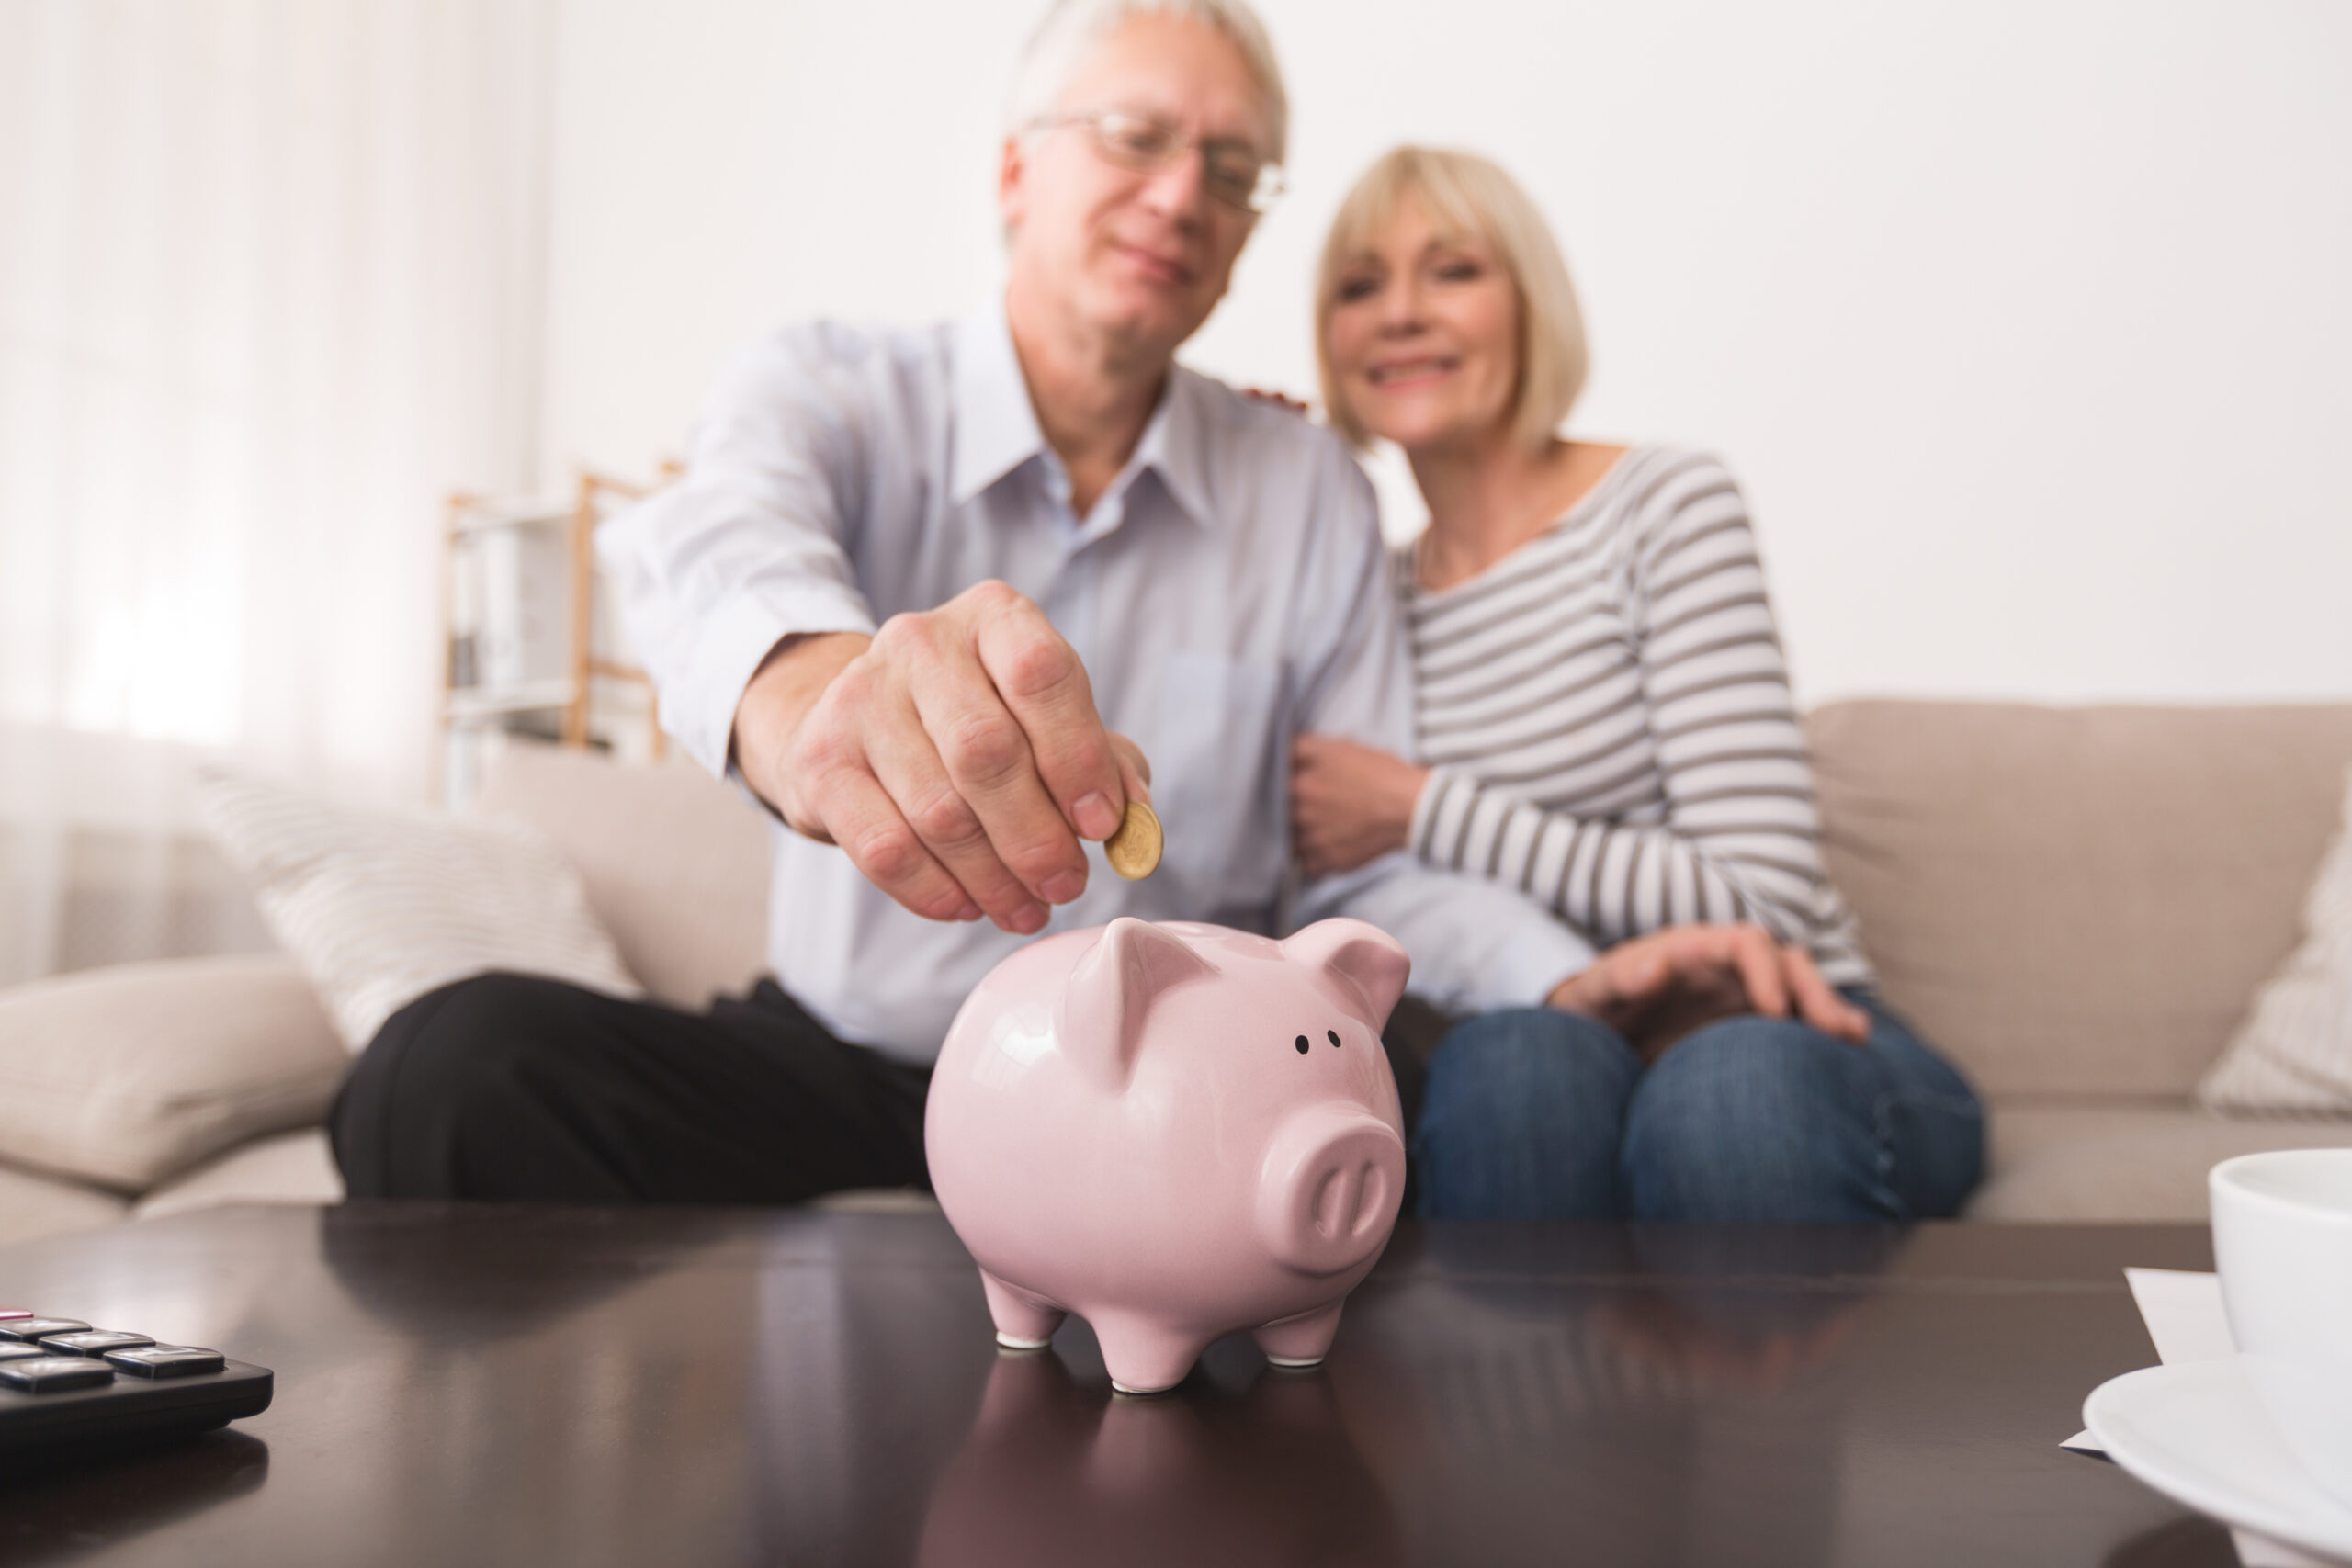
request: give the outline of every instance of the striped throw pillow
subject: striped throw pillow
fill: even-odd
[[[212,771],[199,783],[198,816],[252,886],[267,925],[315,986],[345,1045],[362,1050],[388,1018],[413,1000],[453,981],[496,969],[546,976],[623,998],[643,994],[591,910],[578,874],[541,835],[517,821],[467,821],[441,814],[350,807],[239,774]]]
[[[2344,819],[2307,897],[2304,942],[2256,995],[2250,1015],[2199,1087],[2200,1101],[2213,1110],[2332,1114],[2352,1113],[2352,779],[2347,779]]]

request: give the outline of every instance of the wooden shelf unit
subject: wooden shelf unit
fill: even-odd
[[[645,485],[583,468],[568,502],[453,493],[447,498],[442,593],[442,777],[445,798],[455,806],[471,795],[494,738],[521,732],[574,747],[612,746],[627,728],[638,732],[632,750],[654,761],[666,753],[650,677],[642,669],[616,656],[599,623],[594,536],[598,523],[615,504],[641,499],[681,471],[667,462],[657,483]],[[531,604],[563,606],[560,629],[532,623]],[[506,552],[505,572],[493,589],[488,551]],[[635,700],[617,704],[610,697],[612,687],[636,690]],[[503,529],[515,536],[501,546],[487,539]],[[491,606],[492,592],[513,596],[513,603]],[[471,605],[462,582],[471,570]],[[493,626],[505,643],[492,647]]]

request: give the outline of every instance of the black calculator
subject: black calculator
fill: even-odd
[[[0,1308],[0,1452],[16,1453],[57,1447],[150,1441],[201,1432],[264,1411],[272,1401],[275,1375],[267,1369],[233,1360],[212,1349],[161,1343],[141,1333],[97,1328],[79,1320],[42,1316],[26,1309]]]

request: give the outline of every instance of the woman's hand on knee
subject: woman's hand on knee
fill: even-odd
[[[1617,1032],[1647,1061],[1653,1061],[1679,1038],[1711,1021],[1759,1009],[1748,997],[1726,938],[1729,928],[1680,927],[1631,939],[1604,951],[1584,970],[1564,981],[1546,999],[1555,1008],[1590,1017]]]
[[[1752,1012],[1776,1018],[1795,1017],[1831,1036],[1860,1044],[1869,1037],[1870,1019],[1830,987],[1803,948],[1783,945],[1755,925],[1686,925],[1666,929],[1616,944],[1553,991],[1549,1005],[1594,1018],[1618,1032],[1651,1061],[1685,1034],[1720,1019]]]
[[[1855,1044],[1867,1043],[1872,1022],[1864,1010],[1845,999],[1824,977],[1808,952],[1802,947],[1791,945],[1779,948],[1783,974],[1793,999],[1798,1017],[1819,1031]]]

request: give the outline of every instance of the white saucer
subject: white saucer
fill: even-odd
[[[2352,1508],[2326,1493],[2296,1459],[2261,1408],[2237,1361],[2229,1359],[2154,1367],[2115,1378],[2092,1392],[2084,1407],[2085,1423],[2112,1460],[2142,1483],[2199,1511],[2325,1557],[2352,1562]]]

